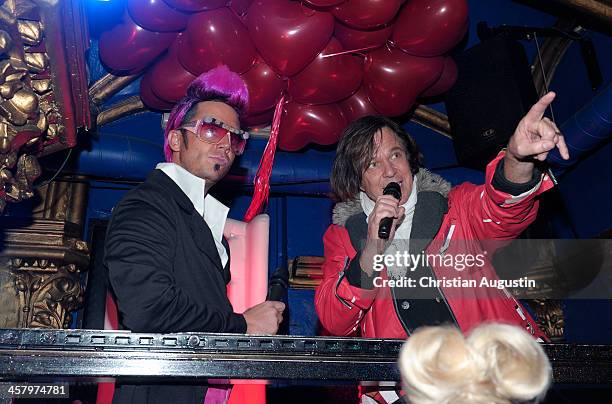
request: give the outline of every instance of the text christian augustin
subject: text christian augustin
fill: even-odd
[[[438,278],[431,276],[414,277],[411,273],[419,267],[424,265],[449,268],[453,268],[457,273],[462,273],[467,269],[475,269],[482,268],[485,264],[486,258],[485,254],[451,254],[443,255],[422,253],[417,255],[399,251],[394,254],[379,254],[374,256],[373,270],[380,273],[385,267],[406,268],[406,275],[387,279],[379,275],[374,277],[373,282],[374,287],[439,288],[495,288],[499,289],[510,288],[536,288],[536,281],[525,276],[517,279],[499,279],[494,276],[461,276],[455,273],[456,276]]]

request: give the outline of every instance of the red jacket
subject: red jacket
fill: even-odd
[[[426,249],[427,253],[457,254],[466,252],[466,247],[472,254],[483,253],[479,242],[471,242],[469,247],[459,240],[510,240],[515,238],[535,219],[538,207],[537,195],[551,188],[553,184],[548,175],[543,175],[539,184],[529,192],[516,196],[496,190],[491,183],[497,164],[503,157],[503,151],[487,167],[485,185],[464,183],[447,192],[449,185],[439,177],[424,170],[418,173],[417,190],[420,194],[425,186],[443,194],[448,193],[448,210],[442,218],[442,223],[433,240]],[[408,336],[401,324],[396,310],[409,309],[395,306],[389,287],[375,287],[371,289],[363,289],[350,285],[343,273],[357,253],[351,242],[347,229],[343,225],[348,217],[341,217],[335,207],[334,221],[323,237],[325,261],[323,265],[324,277],[315,294],[315,307],[322,325],[333,335],[344,336],[358,335],[371,338],[395,338],[404,339]],[[477,288],[478,297],[470,297],[473,289],[440,287],[458,324],[464,333],[483,321],[499,321],[518,325],[524,327],[537,337],[546,338],[528,312],[507,291],[494,288]],[[480,269],[468,268],[460,274],[466,278],[479,279],[483,277],[496,280],[494,269],[488,261]],[[448,275],[448,268],[432,265],[433,272],[438,280]],[[362,212],[358,201],[350,203],[353,209],[350,214]],[[386,270],[379,273],[386,280]]]

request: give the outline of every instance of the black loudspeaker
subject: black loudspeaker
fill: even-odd
[[[508,142],[521,118],[538,99],[524,48],[518,41],[500,38],[493,38],[485,41],[465,51],[455,58],[458,68],[458,77],[456,83],[447,95],[446,106],[456,154],[459,164],[467,167],[484,170],[486,166]]]

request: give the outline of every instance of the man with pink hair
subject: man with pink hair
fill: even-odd
[[[280,302],[264,302],[240,314],[234,312],[226,294],[226,286],[230,279],[228,246],[223,237],[223,230],[229,209],[207,193],[209,189],[226,175],[236,156],[244,151],[248,133],[240,129],[240,119],[246,112],[248,104],[248,91],[240,76],[221,66],[201,75],[191,83],[184,98],[178,102],[171,112],[165,132],[164,150],[167,162],[158,164],[143,184],[128,193],[115,208],[107,234],[104,260],[119,311],[121,326],[135,332],[214,332],[264,334],[275,334],[282,319],[284,304]],[[178,385],[122,385],[116,389],[114,403],[203,403],[206,389],[200,386]]]

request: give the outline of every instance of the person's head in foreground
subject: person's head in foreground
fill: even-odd
[[[505,324],[490,323],[477,326],[466,339],[458,329],[450,326],[422,327],[413,334],[404,345],[399,355],[399,365],[406,394],[410,403],[415,404],[451,403],[456,404],[484,404],[537,403],[543,398],[551,382],[552,374],[550,363],[541,346],[530,334],[518,327]]]
[[[207,188],[213,185],[226,175],[237,155],[242,154],[249,134],[241,129],[240,119],[245,116],[248,106],[248,91],[246,85],[239,75],[231,71],[225,66],[220,66],[198,76],[189,86],[185,97],[176,104],[170,114],[165,130],[164,150],[166,161],[178,164],[191,173],[207,181]]]
[[[379,116],[366,116],[355,121],[346,127],[339,141],[331,175],[331,186],[334,193],[341,202],[357,198],[360,191],[364,191],[372,201],[376,201],[388,183],[393,182],[399,183],[401,190],[400,206],[408,200],[412,189],[413,177],[423,165],[421,155],[415,142],[400,125],[387,117]]]

